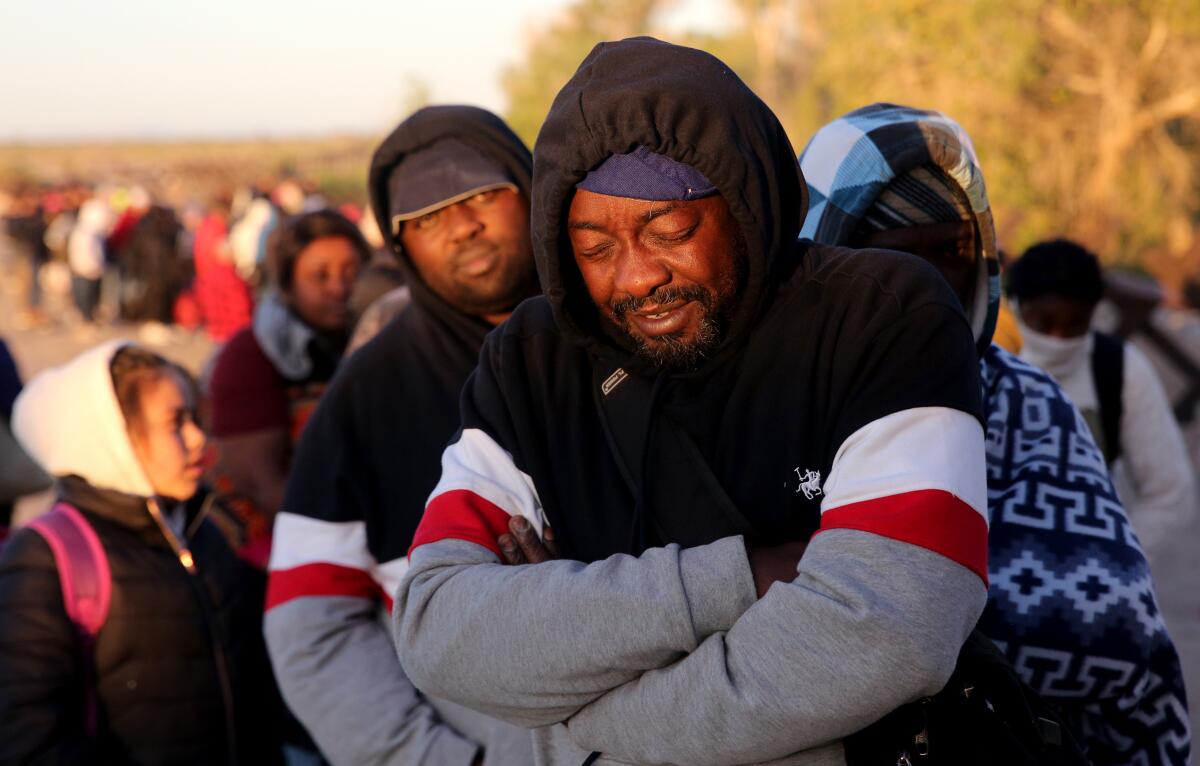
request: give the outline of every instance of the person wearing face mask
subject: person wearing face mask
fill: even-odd
[[[260,632],[262,591],[252,570],[236,556],[209,517],[213,496],[200,485],[206,438],[197,424],[195,385],[183,370],[155,353],[114,340],[34,378],[16,400],[12,430],[28,452],[55,478],[58,504],[50,516],[75,519],[73,528],[94,543],[88,548],[71,547],[39,527],[18,529],[0,550],[0,763],[278,764],[282,757],[277,725],[282,708],[269,671]],[[79,597],[91,585],[97,593],[109,592],[107,615],[95,631],[77,624]],[[99,574],[89,580],[74,574],[89,568]]]
[[[246,559],[265,570],[269,554],[271,523],[282,502],[294,445],[332,376],[345,349],[350,331],[349,297],[356,275],[370,257],[370,249],[356,226],[335,211],[325,210],[293,217],[272,234],[268,247],[267,271],[271,287],[256,307],[251,326],[235,334],[217,355],[209,386],[212,434],[218,456],[213,480],[230,512],[221,523]]]
[[[1188,522],[1196,507],[1194,480],[1183,438],[1162,385],[1147,358],[1134,346],[1090,330],[1093,313],[1103,293],[1102,269],[1096,256],[1075,242],[1059,239],[1033,245],[1011,267],[1007,291],[1013,301],[1024,343],[1019,357],[1049,372],[1061,384],[1083,415],[1111,467],[1115,483],[1145,550],[1153,564],[1155,551]]]

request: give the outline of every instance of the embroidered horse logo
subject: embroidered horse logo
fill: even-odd
[[[794,469],[800,482],[797,493],[802,492],[808,500],[812,500],[814,496],[823,494],[820,484],[821,475],[820,472],[809,469],[802,475],[799,466]]]

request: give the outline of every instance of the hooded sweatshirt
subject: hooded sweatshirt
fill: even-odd
[[[458,396],[491,326],[450,306],[428,287],[387,226],[381,229],[388,248],[395,252],[412,300],[372,341],[345,359],[304,430],[292,464],[284,502],[275,522],[264,627],[272,662],[286,700],[327,758],[336,764],[417,764],[424,766],[469,766],[482,747],[488,764],[523,766],[531,760],[528,733],[453,705],[419,695],[398,665],[385,624],[379,614],[381,605],[390,608],[393,592],[407,568],[406,554],[426,501],[440,474],[439,457],[458,425]],[[384,140],[373,157],[368,180],[376,220],[389,221],[388,178],[404,157],[442,138],[457,137],[501,165],[523,195],[529,196],[531,158],[527,148],[498,117],[480,108],[438,105],[417,111]]]
[[[555,101],[536,144],[531,232],[545,296],[527,301],[489,337],[462,397],[462,429],[443,455],[443,472],[418,528],[394,612],[396,650],[418,688],[535,728],[537,763],[578,765],[598,751],[600,764],[831,764],[845,762],[840,740],[902,704],[942,688],[984,603],[986,542],[983,441],[971,331],[949,290],[916,258],[813,246],[795,241],[806,205],[805,186],[789,142],[774,115],[724,64],[706,53],[643,38],[597,45]],[[692,166],[716,185],[742,230],[747,252],[746,284],[721,346],[697,369],[671,372],[642,363],[601,331],[566,239],[565,214],[577,182],[607,158],[640,146]],[[496,539],[513,514],[554,529],[565,558],[530,566],[502,566]],[[794,581],[776,585],[758,602],[745,546],[811,539]],[[609,442],[615,421],[632,420],[644,435],[641,467]]]
[[[931,163],[957,181],[971,204],[980,246],[979,277],[968,309],[976,319],[987,433],[990,592],[980,629],[1001,647],[1027,683],[1061,707],[1093,764],[1187,764],[1190,745],[1186,701],[1178,658],[1157,606],[1148,565],[1110,480],[1104,460],[1079,412],[1050,376],[991,343],[993,322],[999,301],[995,265],[996,240],[981,169],[966,131],[941,113],[879,103],[852,112],[816,132],[800,159],[814,205],[802,233],[831,246],[849,241],[879,194],[895,177]]]
[[[268,671],[261,636],[261,582],[235,555],[206,514],[208,504],[203,492],[164,515],[177,540],[191,555],[193,571],[189,571],[147,505],[153,491],[131,445],[112,382],[109,363],[123,341],[109,342],[33,379],[16,402],[13,431],[32,456],[58,479],[57,497],[78,509],[97,535],[108,563],[113,592],[107,617],[87,658],[67,614],[55,559],[47,542],[33,529],[17,530],[0,552],[0,762],[272,764],[280,762],[279,717],[283,710]],[[87,736],[82,722],[86,687],[97,695],[97,736]]]

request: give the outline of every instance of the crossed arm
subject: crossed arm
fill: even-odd
[[[644,763],[743,763],[769,760],[837,741],[902,704],[941,689],[985,601],[986,534],[982,428],[965,414],[935,409],[883,418],[847,440],[825,488],[840,504],[824,511],[822,531],[811,540],[799,564],[769,588],[756,587],[751,560],[739,536],[685,550],[673,545],[587,564],[557,559],[527,566],[507,566],[501,559],[509,518],[523,515],[534,528],[541,522],[533,487],[495,445],[476,437],[446,451],[443,493],[435,490],[411,555],[411,569],[398,590],[393,628],[401,662],[419,689],[527,727],[564,723],[577,745]],[[888,470],[880,470],[880,455],[894,455]],[[931,475],[921,466],[941,466]]]
[[[937,554],[867,533],[839,529],[815,538],[794,579],[773,586],[755,603],[750,565],[740,537],[692,549],[652,549],[638,558],[620,556],[591,565],[553,560],[530,566],[502,566],[491,552],[458,540],[413,552],[414,571],[397,604],[396,636],[401,658],[419,688],[528,727],[564,722],[577,745],[643,763],[727,764],[770,760],[831,742],[864,727],[902,703],[939,690],[951,672],[958,649],[982,608],[985,593],[976,575]],[[480,604],[476,611],[463,607],[467,599]],[[733,603],[719,591],[738,594]]]

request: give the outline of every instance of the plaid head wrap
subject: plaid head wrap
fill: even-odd
[[[999,307],[1000,285],[996,234],[982,174],[971,140],[958,124],[941,113],[887,104],[872,104],[844,116],[818,130],[799,158],[810,195],[810,207],[800,235],[822,244],[845,245],[861,225],[883,228],[901,228],[878,225],[912,216],[914,223],[936,222],[967,205],[979,231],[981,254],[975,296],[966,310],[977,341],[982,349],[990,343]],[[959,189],[950,195],[933,167]]]

